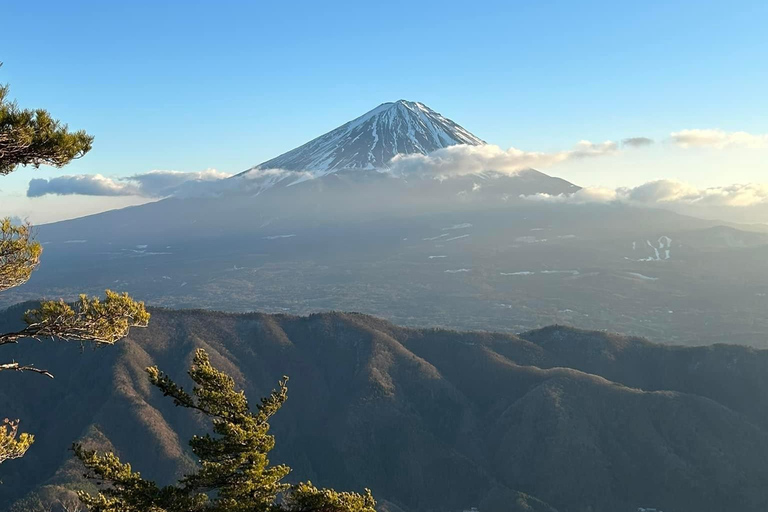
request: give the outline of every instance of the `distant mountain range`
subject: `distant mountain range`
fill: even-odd
[[[39,435],[27,457],[0,465],[0,511],[48,510],[11,506],[22,497],[47,500],[85,485],[67,447],[75,440],[115,451],[145,476],[167,481],[183,473],[193,463],[185,440],[204,429],[198,417],[176,407],[148,384],[143,368],[156,364],[180,382],[187,384],[186,370],[195,347],[205,347],[215,365],[231,374],[254,402],[270,390],[284,373],[290,376],[289,400],[273,421],[277,447],[271,459],[294,467],[290,480],[311,479],[315,484],[355,490],[370,486],[385,512],[458,511],[475,506],[484,512],[634,512],[641,507],[678,512],[723,511],[762,512],[768,509],[768,397],[768,351],[725,345],[689,348],[657,345],[635,338],[554,326],[518,335],[403,328],[366,315],[334,313],[302,316],[155,310],[148,330],[136,330],[117,346],[82,352],[76,344],[31,342],[5,348],[5,356],[53,370],[55,382],[33,375],[0,374],[0,408],[6,416],[24,418],[24,428]],[[25,305],[0,313],[0,331],[13,328]]]

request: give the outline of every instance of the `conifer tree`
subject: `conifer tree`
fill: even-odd
[[[92,148],[93,138],[84,131],[71,132],[66,125],[55,119],[44,109],[22,109],[14,102],[8,100],[9,86],[0,86],[0,175],[7,175],[21,166],[32,166],[36,168],[42,165],[62,167],[77,158],[84,156]]]
[[[189,444],[199,461],[199,470],[182,478],[177,484],[162,487],[142,477],[113,453],[100,454],[86,449],[81,445],[74,445],[75,456],[86,466],[88,477],[105,486],[96,496],[83,491],[78,494],[89,512],[375,512],[375,502],[369,490],[362,494],[317,488],[310,482],[291,485],[282,482],[291,469],[284,465],[271,465],[267,456],[276,443],[269,431],[269,421],[287,399],[287,377],[279,382],[279,388],[266,397],[251,412],[245,393],[236,390],[232,377],[212,367],[207,352],[198,348],[189,372],[194,385],[191,395],[154,366],[147,369],[151,382],[177,405],[201,413],[212,422],[213,434],[192,437]]]
[[[68,304],[62,300],[42,302],[38,308],[28,311],[24,317],[25,327],[17,332],[0,334],[0,346],[17,343],[25,339],[48,339],[71,340],[101,344],[112,344],[126,335],[131,327],[148,325],[149,316],[143,303],[134,301],[126,294],[118,294],[108,290],[104,300],[82,296],[75,304]],[[70,132],[67,126],[56,120],[45,110],[20,109],[15,103],[7,100],[8,86],[0,86],[0,176],[7,175],[22,166],[38,167],[42,165],[61,167],[91,150],[93,137],[82,131]],[[31,226],[27,224],[15,225],[8,219],[0,219],[0,292],[25,283],[39,263],[43,247],[34,240]],[[0,420],[0,463],[23,456],[34,440],[32,435],[19,432],[19,420]],[[34,372],[53,378],[52,374],[46,370],[14,361],[0,362],[0,371],[21,371]]]

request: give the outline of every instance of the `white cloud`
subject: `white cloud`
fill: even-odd
[[[554,195],[543,193],[533,195],[519,196],[522,198],[531,201],[555,203],[580,204],[595,203],[609,203],[619,200],[619,195],[615,189],[595,187],[593,188],[585,187],[572,194],[564,194]]]
[[[87,175],[61,176],[49,179],[34,179],[30,181],[27,193],[27,197],[40,197],[46,195],[123,196],[133,196],[149,198],[176,197],[197,197],[216,196],[227,193],[246,193],[256,195],[280,182],[291,185],[314,178],[311,173],[276,169],[255,169],[242,174],[241,179],[230,180],[231,175],[211,169],[198,172],[189,172],[158,170],[133,175],[122,178],[110,178],[99,174]]]
[[[40,197],[48,194],[63,195],[121,196],[132,195],[140,195],[138,187],[134,184],[117,181],[98,174],[93,175],[78,175],[62,176],[50,179],[31,179],[27,192],[27,197]]]
[[[691,202],[701,195],[700,190],[686,183],[672,180],[658,180],[643,184],[633,188],[622,188],[618,190],[623,199],[634,202],[649,204],[659,203],[682,202]]]
[[[214,169],[208,169],[203,171],[195,172],[167,171],[157,170],[122,178],[121,181],[133,182],[138,184],[142,195],[153,197],[165,197],[179,192],[181,188],[197,183],[205,183],[218,181],[230,177],[227,173],[220,172]]]
[[[708,147],[719,149],[732,147],[751,148],[764,148],[768,147],[768,134],[751,134],[743,131],[735,132],[726,132],[722,130],[712,129],[688,129],[671,133],[671,138],[674,143],[683,148]]]
[[[286,180],[293,184],[315,178],[315,175],[308,171],[294,171],[276,168],[271,168],[267,169],[252,169],[242,174],[243,178],[250,181],[267,182],[275,183]]]
[[[615,153],[618,149],[618,145],[611,141],[596,144],[588,141],[581,141],[571,150],[551,153],[537,152],[529,152],[514,148],[503,150],[499,146],[491,145],[474,146],[470,145],[457,145],[437,150],[427,155],[417,154],[395,156],[390,162],[390,172],[397,175],[410,176],[426,176],[438,179],[452,176],[474,174],[485,172],[496,172],[506,174],[513,174],[528,168],[543,168],[569,160],[602,156]]]
[[[629,189],[621,189],[619,194],[631,202],[650,204],[677,203],[675,204],[717,206],[745,207],[768,203],[768,184],[751,183],[747,184],[734,184],[726,186],[698,188],[686,183],[672,180],[658,180]]]
[[[73,175],[56,177],[49,179],[34,179],[29,182],[27,197],[40,197],[46,195],[128,196],[134,196],[154,198],[173,195],[195,184],[213,182],[229,177],[230,175],[211,169],[199,172],[188,172],[161,170],[156,170],[145,173],[137,174],[124,178],[111,178],[98,174]]]
[[[621,202],[639,205],[670,206],[692,206],[747,207],[768,203],[768,184],[736,184],[718,187],[698,188],[683,182],[672,180],[657,180],[631,188],[608,189],[604,188],[584,188],[572,194],[551,195],[539,194],[521,197],[528,200],[535,201],[576,204]]]

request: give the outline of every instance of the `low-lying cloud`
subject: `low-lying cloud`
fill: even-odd
[[[703,188],[697,188],[682,182],[671,180],[658,180],[641,185],[623,192],[630,201],[653,204],[674,203],[693,205],[697,204],[702,205],[744,207],[751,206],[768,202],[768,184],[735,184],[727,186]]]
[[[273,184],[279,182],[285,182],[291,185],[316,178],[314,174],[308,171],[294,171],[276,168],[268,168],[266,169],[254,168],[242,174],[242,178],[252,183],[265,184]]]
[[[247,193],[256,195],[278,183],[288,186],[313,179],[315,175],[308,171],[291,171],[280,169],[253,169],[242,174],[240,180],[228,180],[230,175],[210,169],[199,172],[186,172],[157,170],[120,178],[110,178],[99,174],[62,176],[49,179],[34,179],[29,182],[27,197],[39,197],[48,195],[131,196],[151,198],[212,196],[227,193]],[[528,168],[549,166],[570,160],[597,157],[612,154],[618,151],[619,145],[611,141],[600,143],[581,141],[570,150],[550,153],[525,151],[515,148],[504,150],[494,145],[473,146],[469,145],[458,145],[444,148],[428,154],[398,155],[390,161],[388,172],[397,176],[422,177],[439,179],[486,172],[495,172],[511,175]]]
[[[30,181],[27,192],[27,197],[40,197],[46,195],[128,196],[137,196],[151,198],[167,197],[179,193],[196,184],[214,182],[229,177],[229,175],[212,169],[198,172],[189,172],[158,170],[137,174],[123,178],[111,178],[98,174],[94,174],[61,176],[49,179],[34,179]]]
[[[533,202],[571,204],[606,203],[614,202],[618,200],[617,189],[594,187],[584,187],[573,193],[567,194],[560,194],[554,195],[545,193],[541,193],[530,195],[521,195],[520,198]]]
[[[29,183],[27,197],[40,197],[48,194],[61,195],[119,196],[130,195],[140,195],[138,187],[132,184],[121,182],[98,174],[94,175],[75,175],[63,176],[50,179],[32,179]]]
[[[563,194],[557,195],[539,194],[521,197],[533,201],[576,204],[621,202],[639,205],[662,206],[706,206],[729,207],[747,207],[764,204],[768,204],[768,184],[736,184],[718,187],[698,188],[686,183],[674,180],[656,180],[631,188],[624,187],[616,189],[604,188],[584,188],[572,194]]]
[[[670,137],[673,143],[683,148],[706,148],[706,147],[719,149],[730,148],[748,148],[752,149],[763,148],[768,148],[768,134],[751,134],[743,131],[735,132],[728,132],[716,129],[687,129],[676,132],[673,132]]]
[[[486,172],[494,172],[511,175],[528,168],[545,168],[564,161],[609,155],[618,151],[618,144],[611,141],[596,143],[581,141],[571,150],[550,153],[542,152],[529,152],[514,148],[506,150],[494,145],[473,146],[469,145],[458,145],[440,149],[428,154],[397,155],[390,162],[390,172],[396,175],[444,178],[453,176],[474,174]]]

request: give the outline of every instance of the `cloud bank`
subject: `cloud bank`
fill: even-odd
[[[700,205],[746,207],[768,202],[768,184],[735,184],[727,186],[703,188],[697,188],[682,182],[671,180],[658,180],[641,185],[631,189],[625,189],[620,193],[627,197],[629,201],[650,204],[677,203],[691,205]]]
[[[260,185],[272,184],[285,181],[289,183],[289,186],[295,184],[316,178],[314,174],[308,171],[294,171],[276,168],[261,169],[255,168],[242,173],[242,177],[252,183],[256,183]]]
[[[727,132],[722,130],[712,129],[688,129],[671,133],[670,137],[673,143],[683,148],[706,148],[706,147],[718,149],[731,148],[748,148],[753,149],[764,148],[768,148],[768,134],[751,134],[743,131],[735,132]]]
[[[63,195],[121,196],[126,195],[140,195],[138,189],[135,185],[124,183],[97,174],[91,175],[62,176],[50,179],[31,179],[27,192],[27,197],[40,197],[48,194]]]
[[[672,180],[655,180],[630,189],[625,187],[616,189],[602,188],[584,188],[572,194],[552,195],[540,194],[520,197],[533,201],[576,204],[620,202],[639,205],[662,206],[705,206],[728,207],[747,207],[768,204],[768,184],[736,184],[718,187],[698,188],[683,182]]]
[[[413,176],[443,178],[454,176],[491,172],[506,174],[514,174],[522,170],[534,167],[547,167],[570,160],[609,155],[618,152],[618,144],[611,141],[596,143],[581,141],[572,150],[550,153],[525,151],[515,148],[504,150],[495,145],[474,146],[470,145],[458,145],[440,149],[428,154],[396,155],[390,162],[390,173],[400,176]]]
[[[279,182],[288,186],[315,178],[311,172],[288,171],[280,169],[254,169],[243,174],[243,180],[226,180],[230,175],[211,169],[198,172],[156,170],[120,178],[111,178],[99,174],[62,176],[49,179],[34,179],[29,182],[27,196],[32,198],[48,195],[131,196],[147,198],[210,196],[233,192],[258,194]],[[569,150],[550,152],[535,152],[512,148],[505,150],[495,145],[455,145],[426,154],[397,155],[390,161],[388,172],[395,176],[446,179],[451,177],[491,172],[512,175],[529,168],[545,168],[568,161],[612,155],[619,152],[621,148],[640,149],[655,145],[654,139],[638,136],[621,139],[620,143],[609,141],[595,143],[583,140]],[[752,204],[763,201],[764,186],[752,184],[698,190],[680,182],[662,180],[631,189],[586,189],[566,198],[534,197],[530,200],[586,202],[618,200],[652,204],[670,202],[725,204],[731,205]],[[685,129],[670,134],[668,141],[681,148],[768,148],[768,134],[752,134],[745,132],[730,132],[714,129]]]
[[[49,179],[34,179],[30,181],[27,192],[27,197],[39,197],[50,194],[55,195],[121,196],[137,196],[149,198],[156,198],[165,197],[181,193],[197,184],[214,182],[229,177],[229,175],[212,169],[198,172],[188,172],[161,170],[156,170],[145,173],[137,174],[123,178],[110,178],[99,174],[91,175],[76,175],[62,176]]]
[[[34,179],[30,181],[26,196],[33,198],[48,195],[129,196],[150,198],[211,196],[229,192],[245,192],[256,195],[279,182],[289,186],[315,178],[311,172],[288,171],[281,169],[254,169],[242,174],[242,180],[225,180],[231,175],[210,169],[199,172],[188,172],[157,170],[120,178],[110,178],[99,174],[62,176],[49,179]],[[496,172],[510,175],[531,167],[545,167],[571,160],[609,155],[617,152],[620,145],[611,141],[600,143],[581,141],[570,150],[550,153],[525,151],[515,148],[504,150],[494,145],[473,146],[459,145],[444,148],[428,154],[397,155],[391,160],[388,172],[398,176],[435,178],[440,179],[456,176],[489,172]]]

